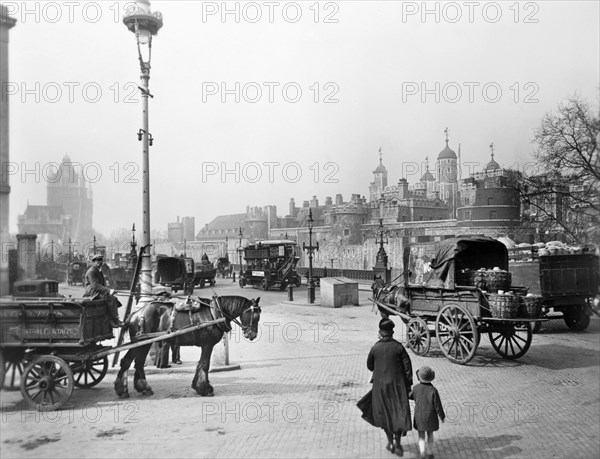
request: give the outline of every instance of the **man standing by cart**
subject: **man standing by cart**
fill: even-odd
[[[102,272],[102,268],[104,260],[102,255],[95,255],[92,259],[93,266],[85,273],[85,292],[84,297],[89,297],[93,300],[100,299],[105,300],[107,305],[107,314],[110,320],[111,327],[116,328],[124,327],[124,323],[119,318],[118,309],[121,305],[120,301],[114,296],[114,289],[107,288],[104,276]]]

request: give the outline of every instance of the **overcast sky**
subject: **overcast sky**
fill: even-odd
[[[223,16],[223,2],[152,1],[152,10],[163,13],[164,26],[154,40],[151,78],[150,131],[155,140],[150,159],[152,228],[162,230],[179,216],[195,216],[197,230],[219,215],[244,212],[247,206],[277,205],[279,216],[287,215],[289,198],[294,197],[298,206],[315,195],[322,201],[341,192],[347,201],[352,192],[367,196],[381,146],[391,185],[404,175],[412,183],[424,172],[411,172],[429,156],[431,168],[444,144],[444,128],[449,127],[450,147],[457,151],[460,142],[463,162],[487,163],[493,141],[497,160],[504,167],[522,166],[531,160],[533,131],[543,115],[568,96],[578,94],[597,104],[599,80],[599,1],[486,2],[427,2],[428,15],[423,2],[368,1],[304,2],[225,2],[231,13]],[[140,80],[134,35],[122,24],[125,2],[5,2],[19,23],[10,31],[9,84],[2,97],[10,97],[10,159],[20,168],[12,178],[10,230],[16,232],[17,217],[29,204],[46,204],[46,172],[50,163],[59,162],[65,154],[83,166],[94,191],[94,228],[108,236],[113,229],[142,224],[141,145],[135,134],[141,126],[141,98],[135,86]]]

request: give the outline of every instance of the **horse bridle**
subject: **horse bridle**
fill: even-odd
[[[255,299],[250,300],[251,304],[248,308],[244,309],[240,314],[240,318],[246,311],[250,310],[251,314],[250,324],[248,326],[244,326],[237,318],[234,318],[225,314],[220,305],[218,295],[214,295],[213,300],[215,301],[216,307],[218,310],[226,319],[235,323],[244,331],[248,329],[252,329],[254,315],[254,311],[261,312],[261,308],[256,303]]]

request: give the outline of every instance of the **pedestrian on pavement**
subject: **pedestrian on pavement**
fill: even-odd
[[[389,319],[382,319],[379,324],[379,334],[380,340],[373,346],[368,355],[367,364],[368,369],[373,372],[372,380],[373,386],[371,391],[357,403],[363,414],[363,418],[373,425],[381,428],[385,431],[388,441],[386,449],[399,456],[403,456],[403,449],[401,445],[401,438],[412,428],[409,400],[408,396],[412,385],[412,365],[409,355],[401,343],[393,339],[394,322]]]
[[[106,312],[109,319],[111,327],[116,328],[124,327],[124,323],[119,319],[118,308],[122,306],[119,300],[114,296],[115,290],[107,288],[105,279],[102,270],[104,260],[102,255],[94,255],[92,259],[93,266],[89,268],[85,275],[85,283],[84,281],[85,290],[84,297],[91,297],[92,300],[99,299],[105,300],[106,304]]]
[[[433,452],[434,436],[433,432],[439,430],[438,416],[442,423],[445,421],[445,415],[439,394],[436,388],[431,384],[435,377],[435,371],[429,367],[425,366],[416,371],[416,375],[420,382],[415,385],[410,395],[415,400],[414,419],[414,428],[418,431],[419,459],[434,459]],[[427,444],[425,441],[425,434],[427,434]]]

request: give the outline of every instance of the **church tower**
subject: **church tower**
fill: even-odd
[[[457,175],[457,154],[449,147],[448,128],[444,130],[445,138],[445,147],[439,154],[437,160],[436,175],[436,179],[439,187],[440,199],[447,202],[452,210],[451,214],[451,218],[456,218]]]
[[[379,149],[380,162],[376,169],[373,171],[374,177],[374,181],[370,185],[369,189],[370,193],[370,202],[378,199],[385,188],[388,184],[388,173],[386,168],[382,163],[382,148]]]

